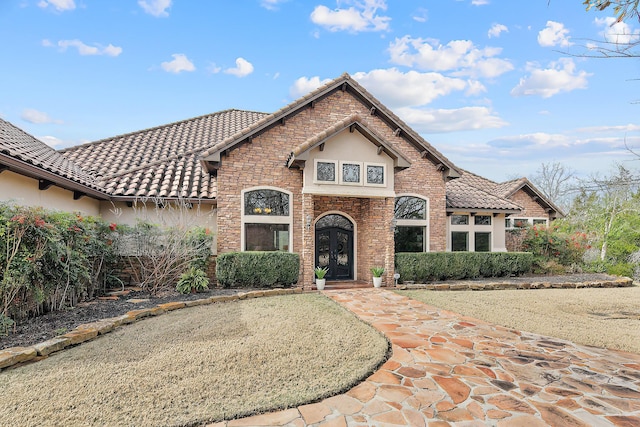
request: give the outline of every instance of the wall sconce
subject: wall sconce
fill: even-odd
[[[390,229],[391,231],[395,231],[397,223],[396,217],[395,219],[394,217],[391,221],[390,225]]]
[[[310,214],[307,214],[306,219],[306,228],[308,231],[311,227],[313,218],[312,217]]]

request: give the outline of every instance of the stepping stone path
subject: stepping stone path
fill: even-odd
[[[277,412],[211,424],[210,427],[267,426],[321,426],[325,427],[352,426],[480,427],[561,426],[575,427],[600,426],[640,426],[640,355],[578,345],[567,341],[513,330],[448,312],[382,289],[355,289],[324,292],[330,297],[385,334],[392,343],[393,355],[378,371],[346,393],[312,404]]]

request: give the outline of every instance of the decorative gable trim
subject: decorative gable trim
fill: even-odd
[[[322,149],[326,141],[348,128],[351,133],[357,131],[372,143],[378,147],[377,154],[380,155],[384,153],[394,160],[394,168],[399,169],[405,169],[411,166],[410,161],[396,150],[375,132],[363,124],[359,115],[354,114],[338,122],[329,128],[313,136],[294,149],[290,154],[285,165],[290,168],[295,167],[303,170],[306,162],[309,158],[309,154],[312,149],[319,147]]]
[[[346,73],[343,75],[274,113],[259,120],[245,129],[202,152],[200,157],[204,168],[211,172],[219,168],[223,157],[231,150],[247,142],[252,138],[263,133],[277,125],[283,125],[288,118],[297,114],[305,108],[314,108],[316,103],[337,91],[348,92],[365,105],[371,115],[375,115],[395,131],[395,136],[403,138],[437,166],[442,170],[443,178],[447,180],[459,177],[460,173],[452,163],[373,96]]]

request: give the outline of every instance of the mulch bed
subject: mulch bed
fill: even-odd
[[[141,291],[132,290],[126,295],[120,296],[115,300],[94,299],[94,300],[80,303],[75,307],[60,311],[52,312],[36,317],[20,321],[8,336],[0,336],[0,350],[7,348],[23,346],[30,346],[47,340],[70,331],[82,324],[89,323],[102,319],[120,316],[132,310],[150,308],[163,303],[178,301],[187,301],[221,295],[232,295],[245,290],[233,289],[221,289],[216,288],[203,292],[183,295],[173,290],[168,290],[153,296]],[[149,300],[136,302],[134,300]]]

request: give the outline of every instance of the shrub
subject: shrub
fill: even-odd
[[[587,237],[585,233],[578,232],[570,234],[559,231],[557,226],[546,227],[546,226],[535,225],[526,230],[522,245],[523,250],[533,253],[537,272],[553,272],[545,269],[545,265],[551,265],[550,261],[563,266],[570,266],[581,262],[585,253],[590,247],[587,242]]]
[[[194,291],[203,291],[208,289],[209,279],[204,271],[193,266],[181,275],[179,280],[176,286],[177,291],[182,294],[187,294]]]
[[[299,255],[293,253],[277,251],[273,252],[232,252],[218,255],[216,263],[216,277],[220,286],[225,287],[267,288],[281,286],[289,287],[297,282],[299,274]]]
[[[485,277],[497,277],[530,273],[533,262],[533,256],[529,253],[503,252],[428,252],[424,253],[398,253],[395,260],[396,272],[400,274],[400,280],[405,281],[424,282],[442,280],[455,280]]]
[[[100,219],[70,213],[47,211],[42,208],[22,207],[7,203],[0,203],[0,317],[5,324],[7,318],[21,319],[31,315],[73,306],[79,299],[92,297],[107,285],[116,262],[115,253],[111,244],[112,229]]]

